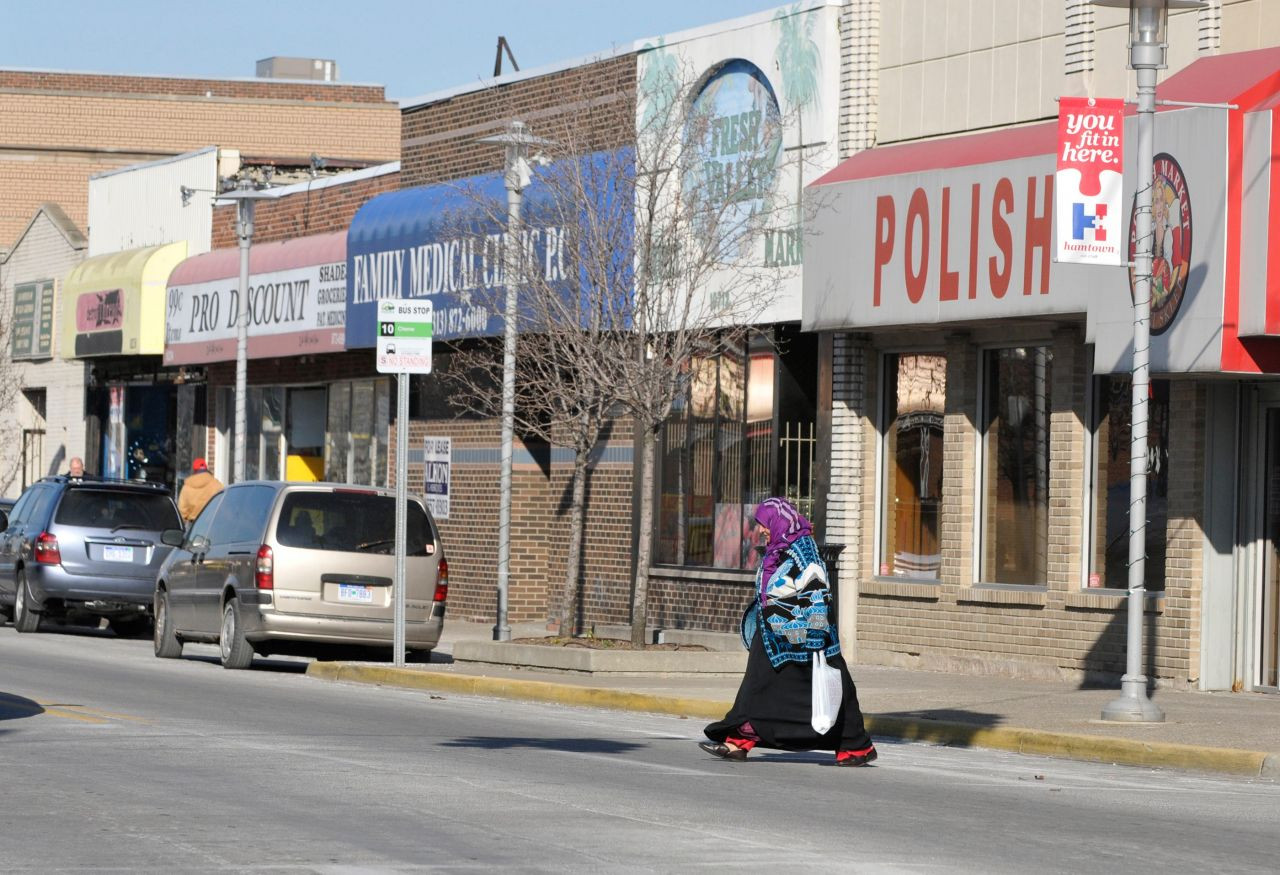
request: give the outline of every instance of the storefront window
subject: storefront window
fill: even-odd
[[[246,395],[246,479],[324,479],[337,482],[382,486],[387,484],[389,381],[385,379],[336,382],[326,387],[249,386]],[[227,480],[231,477],[234,440],[234,389],[220,386],[217,396],[219,476]]]
[[[1128,588],[1130,513],[1130,454],[1132,398],[1130,376],[1102,376],[1097,380],[1095,440],[1096,475],[1094,489],[1095,504],[1093,566],[1088,586],[1116,588]],[[1170,385],[1168,380],[1153,380],[1149,383],[1145,584],[1148,590],[1163,591],[1165,587],[1170,403]]]
[[[939,523],[943,475],[944,419],[946,384],[946,357],[932,354],[905,354],[888,356],[886,362],[885,490],[882,512],[883,545],[880,573],[884,576],[929,580],[937,580],[941,562]]]
[[[1052,351],[1046,347],[1020,347],[990,351],[986,356],[984,417],[982,567],[981,580],[992,583],[1044,585],[1047,581],[1048,533],[1048,502]]]
[[[246,479],[276,480],[281,478],[280,460],[283,419],[283,389],[279,387],[248,387],[246,417]]]
[[[387,465],[390,382],[386,379],[335,382],[329,386],[325,465],[325,480],[380,486],[387,484]]]
[[[815,344],[787,343],[776,349],[764,336],[756,336],[747,346],[727,349],[692,362],[687,393],[678,400],[661,433],[659,447],[659,493],[656,562],[666,564],[738,569],[754,567],[760,555],[749,534],[755,505],[771,495],[786,495],[806,514],[812,513],[813,370],[806,361],[815,356]]]

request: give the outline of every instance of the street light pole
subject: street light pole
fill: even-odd
[[[1134,211],[1135,247],[1133,270],[1134,327],[1131,391],[1130,490],[1130,523],[1126,647],[1126,670],[1122,677],[1120,695],[1104,707],[1102,720],[1128,722],[1163,722],[1166,714],[1147,696],[1147,678],[1143,672],[1142,645],[1145,598],[1149,386],[1150,306],[1153,250],[1152,205],[1156,71],[1165,68],[1166,33],[1168,8],[1201,8],[1201,0],[1093,0],[1096,6],[1127,7],[1130,11],[1129,65],[1135,72],[1137,96],[1138,154]]]
[[[506,641],[511,639],[508,611],[510,568],[510,536],[514,427],[516,346],[519,284],[522,274],[524,256],[521,231],[523,192],[532,180],[528,157],[530,145],[549,145],[550,141],[533,136],[522,121],[512,121],[505,133],[480,139],[479,143],[501,145],[505,148],[504,186],[507,194],[507,227],[504,245],[503,278],[505,283],[503,360],[497,574],[497,613],[492,640]]]
[[[249,179],[240,179],[238,189],[242,196],[238,198],[236,227],[239,247],[239,292],[237,298],[237,337],[235,383],[235,403],[233,465],[232,482],[240,482],[245,479],[247,414],[246,395],[248,326],[249,314],[248,293],[250,269],[250,250],[254,227],[254,199],[243,195],[253,190]]]
[[[249,178],[242,178],[234,189],[225,190],[216,196],[218,201],[234,201],[237,205],[236,231],[239,248],[239,287],[236,297],[237,346],[236,351],[234,433],[232,461],[232,482],[239,482],[245,479],[247,414],[246,400],[249,301],[250,251],[254,228],[254,207],[257,200],[273,197],[272,193],[257,188]],[[195,189],[182,188],[184,205]]]

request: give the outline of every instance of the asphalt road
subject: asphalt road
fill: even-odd
[[[701,725],[670,717],[568,708],[324,682],[304,677],[299,660],[259,660],[255,671],[230,673],[215,663],[213,648],[191,647],[183,661],[155,660],[146,641],[121,641],[105,633],[20,635],[0,627],[0,871],[371,872],[438,871],[589,872],[775,871],[898,872],[1275,872],[1280,851],[1280,786],[1272,781],[1207,777],[910,744],[882,743],[879,763],[863,770],[831,768],[829,754],[755,754],[745,765],[712,760],[693,746]]]

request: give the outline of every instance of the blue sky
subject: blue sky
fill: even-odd
[[[187,0],[52,0],[42,3],[5,0],[0,6],[0,66],[220,78],[253,76],[255,61],[275,54],[336,59],[343,81],[384,84],[388,98],[407,98],[491,76],[498,34],[505,35],[522,70],[603,50],[615,45],[786,5],[782,0],[595,0],[342,0],[216,0],[198,3]]]

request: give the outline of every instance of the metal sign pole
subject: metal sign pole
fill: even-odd
[[[407,505],[409,406],[409,373],[402,372],[397,375],[398,400],[397,408],[395,514],[395,573],[393,589],[394,607],[393,655],[394,666],[402,668],[405,664],[405,643]]]
[[[395,567],[393,585],[393,660],[396,667],[404,667],[406,643],[406,585],[408,461],[409,426],[409,386],[411,373],[430,374],[431,367],[434,309],[431,300],[411,301],[389,299],[379,302],[376,348],[376,366],[379,373],[395,374],[397,381],[396,457],[395,482],[395,531],[394,535]]]

